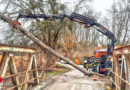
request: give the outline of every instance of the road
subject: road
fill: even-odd
[[[43,90],[106,90],[105,87],[105,83],[107,82],[102,81],[104,80],[98,77],[97,81],[93,81],[93,77],[84,76],[84,74],[79,71],[78,70],[73,68],[72,70],[68,72],[63,74],[63,75],[56,76],[53,82],[45,87],[46,88],[40,89]]]

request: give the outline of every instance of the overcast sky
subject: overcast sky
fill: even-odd
[[[109,9],[111,6],[113,2],[113,0],[92,0],[92,4],[94,8],[97,12],[102,12],[104,15],[106,13],[107,9]],[[63,2],[70,2],[72,4],[77,2],[77,0],[60,0]],[[115,0],[115,1],[116,1],[117,0]]]
[[[112,3],[113,0],[91,0],[93,1],[92,4],[96,11],[101,12],[104,14],[108,8],[109,9],[111,7]],[[60,0],[63,2],[70,2],[71,4],[70,5],[77,2],[77,0]],[[0,11],[4,10],[3,9],[3,6],[0,6]],[[0,1],[1,1],[2,0],[0,0]]]
[[[111,7],[113,1],[111,0],[94,0],[93,5],[96,10],[96,11],[100,11],[104,13],[105,11]]]

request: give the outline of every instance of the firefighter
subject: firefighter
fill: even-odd
[[[121,69],[122,59],[122,55],[120,55],[118,61],[119,59],[119,66]]]
[[[112,62],[110,58],[108,58],[106,64],[106,69],[107,71],[111,69],[112,67]]]
[[[84,57],[83,61],[84,59],[83,64],[83,65],[86,70],[88,70],[87,63],[88,65],[88,57]]]
[[[95,57],[93,58],[92,67],[92,72],[96,73],[97,71],[97,65],[98,63]]]
[[[79,63],[78,57],[76,57],[75,62],[76,65],[80,64]]]
[[[109,77],[110,74],[110,70],[112,69],[112,58],[110,57],[108,57],[106,64],[106,69],[105,67],[106,71],[106,73]]]
[[[88,59],[87,67],[88,65],[88,69],[89,71],[91,67],[91,63],[92,59],[90,56]]]

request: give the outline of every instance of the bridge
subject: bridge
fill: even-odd
[[[0,47],[1,58],[0,63],[0,76],[2,77],[4,85],[2,90],[13,90],[11,89],[20,90],[26,90],[28,86],[28,83],[30,83],[30,81],[36,85],[40,84],[40,80],[41,79],[42,79],[43,72],[44,72],[43,68],[37,65],[36,60],[35,53],[35,49],[33,48],[29,48],[17,46],[13,46],[5,45],[1,44]],[[126,90],[130,89],[130,45],[128,46],[122,47],[114,50],[113,58],[114,56],[113,64],[110,76],[110,80],[112,84],[112,86],[116,88],[116,90]],[[21,73],[19,70],[21,65],[20,64],[22,63],[17,64],[15,63],[19,60],[20,62],[21,56],[27,58],[27,62],[22,71]],[[120,69],[119,65],[118,55],[119,57],[119,55],[123,55],[122,60],[122,64]],[[7,83],[8,82],[12,83],[12,86],[8,86]],[[23,80],[20,79],[23,78]],[[43,80],[41,80],[41,81],[45,81]]]

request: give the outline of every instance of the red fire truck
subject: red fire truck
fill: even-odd
[[[97,72],[103,74],[105,74],[105,66],[108,54],[107,51],[107,49],[98,49],[96,50],[95,50],[94,54],[96,58],[98,63],[97,68]]]
[[[102,74],[106,73],[105,72],[105,67],[106,61],[108,57],[107,49],[103,49],[102,48],[95,50],[94,54],[98,62],[97,72],[101,73]],[[119,58],[119,67],[121,67],[122,57],[122,55],[121,55],[117,58]],[[119,47],[121,46],[118,45],[114,46],[114,49],[121,48]]]

